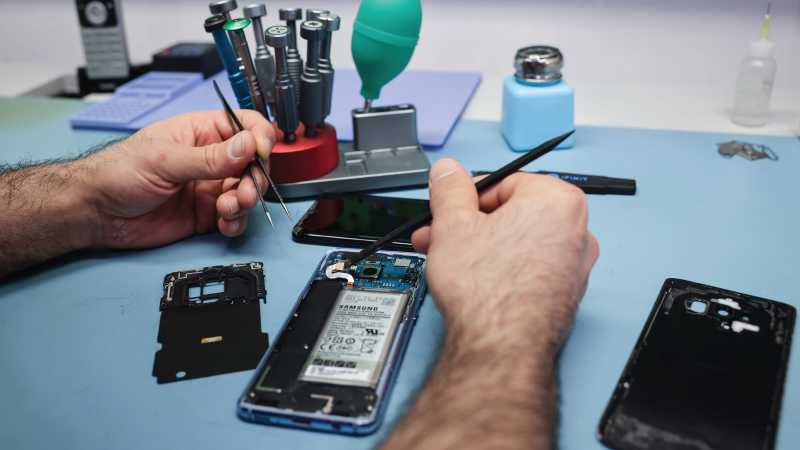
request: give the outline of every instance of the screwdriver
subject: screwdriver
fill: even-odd
[[[270,111],[271,116],[275,117],[274,106],[274,94],[273,90],[275,75],[275,62],[273,57],[265,43],[261,19],[262,17],[267,15],[266,5],[262,4],[244,6],[243,11],[244,17],[251,19],[256,42],[256,54],[254,60],[255,67],[262,95]]]
[[[322,120],[322,114],[323,92],[322,79],[317,66],[319,56],[320,40],[324,38],[326,34],[325,25],[318,21],[306,21],[302,23],[300,31],[301,37],[307,40],[307,61],[301,78],[300,93],[301,91],[300,121],[305,125],[305,137],[312,138],[316,136],[316,127]]]
[[[287,26],[272,26],[267,29],[265,33],[267,44],[275,49],[276,69],[276,75],[274,89],[276,120],[278,127],[284,134],[284,141],[289,144],[296,140],[295,130],[299,127],[296,87],[289,71],[288,64],[287,48],[292,40],[292,30]]]
[[[261,113],[265,118],[269,119],[264,98],[261,92],[258,80],[244,32],[244,28],[251,24],[251,20],[244,18],[231,20],[223,26],[226,31],[233,32],[235,41],[241,52],[245,78],[247,80],[253,104],[255,110]]]
[[[287,25],[291,31],[291,39],[288,45],[287,54],[287,58],[288,70],[296,86],[300,86],[300,77],[303,71],[303,62],[297,49],[298,36],[296,28],[296,20],[302,20],[302,9],[298,8],[283,8],[279,10],[279,16],[280,20],[285,20]],[[298,92],[296,97],[299,106],[300,97]]]
[[[212,34],[224,66],[238,103],[241,109],[254,109],[250,93],[249,87],[242,71],[240,70],[230,43],[223,28],[228,21],[223,15],[216,15],[206,19],[204,26],[205,30]]]
[[[318,20],[318,15],[321,14],[329,13],[331,11],[326,10],[316,9],[307,9],[306,12],[306,20],[313,21]]]
[[[322,14],[327,14],[331,12],[327,10],[315,9],[306,9],[306,21],[319,21],[318,16]],[[320,53],[324,44],[324,38],[319,41],[321,42],[320,47]]]
[[[318,14],[317,19],[325,24],[326,30],[326,37],[321,46],[318,66],[323,82],[322,119],[318,126],[321,130],[325,125],[325,119],[331,112],[333,82],[334,78],[334,70],[332,66],[330,58],[331,50],[331,43],[333,31],[338,31],[340,24],[340,20],[339,16],[332,14]]]
[[[208,4],[212,15],[221,15],[225,18],[227,22],[232,20],[230,13],[230,11],[237,9],[237,4],[235,0],[222,0]],[[240,51],[234,44],[233,50],[239,69],[243,70],[242,56]],[[234,41],[233,33],[227,32],[232,44]]]

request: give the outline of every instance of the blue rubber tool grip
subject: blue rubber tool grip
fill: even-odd
[[[225,32],[221,30],[212,33],[214,39],[221,58],[238,103],[241,109],[254,109],[253,103],[250,94],[249,87],[244,77],[244,74],[240,71],[229,40]]]

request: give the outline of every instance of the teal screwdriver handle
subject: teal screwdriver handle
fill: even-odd
[[[248,83],[238,65],[229,40],[223,28],[227,20],[221,15],[216,15],[206,19],[204,26],[206,31],[212,34],[224,66],[228,74],[228,77],[240,108],[243,109],[254,109]]]
[[[362,82],[361,94],[367,101],[379,98],[381,88],[404,70],[410,60],[418,40],[422,21],[422,8],[419,0],[362,0],[354,25],[351,50],[356,67]]]

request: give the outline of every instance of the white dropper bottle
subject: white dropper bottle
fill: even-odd
[[[768,5],[767,14],[763,23],[759,39],[751,41],[749,54],[742,62],[740,66],[732,115],[733,122],[745,126],[760,126],[766,123],[768,115],[769,102],[776,72],[776,62],[773,57],[775,42],[768,40],[769,24],[770,18],[769,13],[770,5]]]

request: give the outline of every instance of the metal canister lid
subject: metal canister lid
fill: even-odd
[[[563,56],[558,48],[546,46],[532,46],[520,49],[517,53],[515,59],[516,78],[522,81],[535,83],[542,82],[550,82],[558,80],[562,78],[561,69],[563,66]]]

